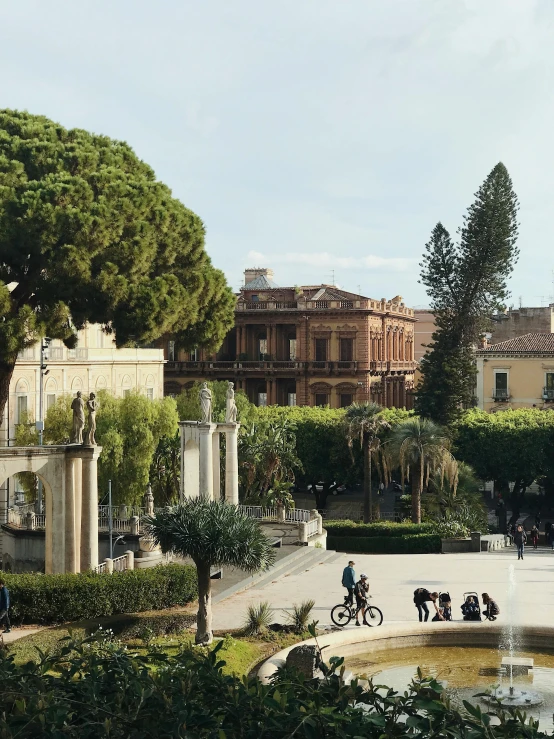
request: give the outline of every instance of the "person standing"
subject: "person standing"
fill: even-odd
[[[3,620],[5,623],[5,628],[4,633],[11,633],[11,626],[9,617],[10,599],[9,592],[5,585],[4,581],[0,579],[0,624]]]
[[[342,578],[342,586],[346,588],[348,592],[347,598],[345,599],[349,606],[353,606],[354,600],[354,593],[356,585],[356,577],[354,568],[355,562],[353,561],[349,561],[348,565],[344,568]]]
[[[360,611],[362,611],[362,618],[365,622],[365,610],[366,610],[369,587],[367,579],[367,575],[362,573],[360,576],[360,580],[355,584],[356,610],[355,619],[356,626],[360,626],[359,619],[358,621]]]
[[[514,542],[517,548],[518,556],[518,560],[523,560],[524,546],[527,540],[527,537],[522,525],[520,523],[515,530],[514,537]]]
[[[531,530],[531,539],[533,544],[533,548],[536,549],[538,548],[539,534],[539,530],[536,525],[533,525],[533,526]]]
[[[424,588],[419,588],[414,591],[414,596],[413,601],[417,608],[420,622],[424,620],[427,622],[429,617],[429,609],[427,603],[432,602],[438,616],[438,620],[445,620],[439,609],[437,602],[439,595],[437,592],[430,592]]]

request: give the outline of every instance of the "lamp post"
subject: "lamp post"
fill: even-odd
[[[40,347],[39,388],[39,410],[38,419],[36,423],[36,428],[38,432],[39,440],[39,446],[43,446],[44,420],[44,405],[43,400],[44,392],[44,378],[49,372],[46,363],[48,360],[48,349],[51,342],[51,338],[46,337],[41,338]],[[43,512],[42,501],[43,494],[42,487],[42,482],[39,477],[38,484],[38,490],[37,494],[38,498],[36,511],[40,514]]]

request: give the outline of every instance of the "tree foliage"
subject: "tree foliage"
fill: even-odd
[[[78,129],[68,130],[42,116],[3,109],[0,120],[0,423],[8,395],[9,382],[18,353],[44,335],[63,340],[68,347],[75,347],[78,331],[88,322],[101,324],[108,333],[114,333],[118,347],[152,341],[169,332],[174,335],[178,346],[217,348],[232,325],[235,299],[221,272],[214,269],[204,249],[204,227],[199,217],[174,198],[167,186],[156,180],[153,170],[138,158],[127,144]]]
[[[492,170],[479,189],[459,231],[459,241],[455,244],[440,221],[433,230],[421,263],[421,281],[426,287],[436,321],[436,329],[432,338],[431,350],[421,361],[422,381],[418,389],[416,406],[419,413],[443,424],[453,421],[460,408],[472,406],[475,372],[471,351],[480,335],[489,325],[493,312],[499,308],[508,297],[507,281],[518,255],[516,244],[518,232],[517,216],[518,202],[506,167],[500,162]]]
[[[136,391],[123,398],[117,398],[103,390],[98,393],[98,403],[96,440],[102,451],[98,463],[98,477],[100,496],[107,491],[108,480],[112,480],[113,500],[115,504],[141,504],[150,476],[150,470],[160,439],[167,437],[172,438],[176,435],[178,418],[174,399],[168,397],[160,400],[150,400]],[[45,439],[47,443],[63,444],[68,442],[72,421],[71,396],[61,396],[47,412],[45,422]]]
[[[190,557],[197,567],[199,600],[197,622],[196,643],[208,644],[213,640],[212,625],[210,568],[214,566],[230,566],[252,573],[269,568],[275,559],[275,553],[258,522],[240,511],[236,506],[220,501],[206,501],[198,498],[187,500],[174,508],[161,510],[153,517],[145,519],[145,528],[166,553],[170,551],[182,557]]]

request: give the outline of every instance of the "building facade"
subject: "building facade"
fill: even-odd
[[[235,316],[235,326],[227,335],[220,350],[215,355],[199,351],[176,354],[174,342],[166,341],[165,394],[177,394],[197,381],[207,379],[232,381],[257,405],[300,405],[345,407],[354,402],[373,400],[385,406],[411,407],[415,367],[414,352],[414,311],[406,306],[399,296],[390,301],[373,299],[344,291],[329,285],[290,287],[279,287],[274,283],[272,270],[254,269],[245,271],[245,284],[238,297]]]
[[[478,407],[487,411],[494,412],[511,408],[525,408],[554,409],[554,333],[529,333],[529,334],[491,345],[484,342],[482,347],[476,351],[477,371],[477,397]]]
[[[153,399],[163,397],[163,351],[159,349],[128,348],[117,349],[112,337],[103,333],[100,326],[90,325],[78,333],[78,346],[72,350],[67,349],[60,340],[53,340],[46,351],[46,363],[48,372],[43,378],[43,416],[59,396],[80,391],[86,394],[104,389],[120,397],[134,390],[140,390]],[[40,376],[40,344],[38,343],[20,353],[10,384],[10,393],[0,437],[0,444],[6,444],[8,437],[13,440],[16,426],[26,414],[33,420],[39,420]]]
[[[554,333],[554,303],[548,306],[538,307],[521,307],[517,309],[509,309],[494,316],[493,323],[490,333],[489,344],[495,344],[532,333]]]

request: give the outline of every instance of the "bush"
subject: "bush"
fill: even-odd
[[[284,611],[287,620],[292,627],[295,633],[301,634],[307,629],[311,612],[315,605],[315,601],[311,599],[304,601],[299,605],[294,603],[291,612]]]
[[[268,630],[273,616],[273,611],[268,601],[264,601],[256,605],[252,604],[248,606],[247,613],[244,625],[244,634],[251,636],[258,635]]]
[[[400,536],[355,536],[351,537],[341,536],[327,536],[327,548],[349,553],[399,554],[441,553],[441,537],[433,534],[415,534]]]
[[[542,738],[548,736],[532,722],[525,723],[523,712],[496,705],[487,707],[486,711],[465,701],[462,713],[443,695],[443,687],[434,679],[416,678],[404,693],[385,689],[379,690],[356,679],[345,686],[339,675],[344,661],[334,656],[330,665],[319,664],[327,679],[307,679],[289,668],[269,685],[264,685],[256,678],[240,678],[224,673],[224,641],[211,651],[185,649],[175,657],[165,657],[153,650],[139,659],[116,643],[84,642],[67,643],[60,655],[41,658],[40,664],[15,665],[10,659],[0,658],[0,735],[6,739],[52,739],[62,736],[66,739],[151,739],[182,736],[209,739],[216,737],[249,737],[311,739],[322,737],[345,739],[391,737],[470,737],[474,739]],[[143,669],[146,663],[159,669]]]
[[[195,567],[170,564],[148,569],[106,574],[87,573],[50,575],[32,574],[4,574],[3,578],[9,590],[12,603],[11,613],[15,622],[48,624],[83,620],[117,614],[163,609],[178,605],[183,605],[195,599],[197,592],[197,577]]]
[[[345,537],[402,537],[408,535],[428,534],[433,533],[433,523],[414,524],[410,523],[381,522],[366,524],[349,521],[325,521],[324,526],[329,536]]]

